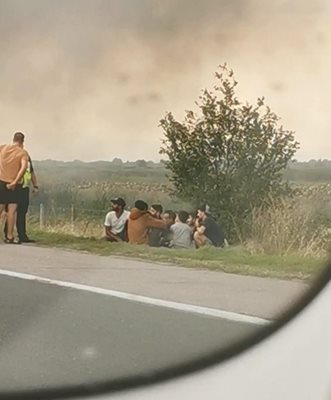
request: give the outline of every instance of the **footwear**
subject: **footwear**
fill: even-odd
[[[36,241],[32,239],[26,238],[22,239],[20,239],[20,242],[23,243],[35,243]]]
[[[6,244],[21,244],[21,241],[17,240],[14,239],[16,238],[10,238],[12,239],[6,238],[4,240],[5,245]]]

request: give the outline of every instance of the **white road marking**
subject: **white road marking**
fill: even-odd
[[[64,281],[55,280],[34,275],[0,269],[0,275],[4,275],[21,279],[34,281],[85,291],[101,294],[123,299],[146,304],[163,307],[180,311],[189,312],[209,316],[216,317],[232,321],[258,325],[268,325],[273,321],[257,317],[233,312],[182,303],[152,298],[134,294],[91,286],[87,285]]]

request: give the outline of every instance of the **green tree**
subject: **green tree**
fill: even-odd
[[[266,106],[263,98],[259,98],[256,105],[244,104],[237,99],[235,91],[237,84],[232,70],[224,63],[216,74],[217,83],[214,91],[205,89],[197,102],[198,112],[187,111],[183,122],[177,122],[172,113],[167,113],[160,123],[165,135],[160,153],[167,156],[166,167],[170,172],[169,176],[179,197],[196,203],[207,202],[213,211],[221,220],[228,230],[236,226],[241,226],[253,208],[261,205],[269,195],[278,196],[287,188],[282,180],[284,170],[300,145],[294,138],[294,133],[283,129],[279,124],[279,117]]]
[[[147,163],[144,159],[140,159],[135,161],[135,165],[140,168],[145,168],[147,167]]]

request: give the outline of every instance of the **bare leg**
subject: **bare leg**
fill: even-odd
[[[0,223],[1,221],[1,220],[3,213],[5,209],[5,205],[4,204],[0,204]]]
[[[7,219],[7,236],[9,240],[13,239],[14,235],[14,228],[16,221],[16,216],[17,204],[8,204]]]
[[[200,233],[196,231],[194,234],[194,240],[197,248],[199,248],[205,245],[207,241],[207,239],[205,235],[201,234],[198,234]]]

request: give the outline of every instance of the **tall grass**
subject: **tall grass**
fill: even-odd
[[[316,210],[316,199],[307,197],[295,196],[294,198],[270,199],[268,203],[268,207],[262,206],[253,210],[248,222],[247,236],[245,242],[245,246],[252,251],[287,255],[294,252],[304,256],[325,257],[330,239],[330,230],[326,219],[324,224],[317,208]]]
[[[323,185],[300,185],[296,188],[294,197],[279,200],[271,199],[262,207],[254,209],[248,219],[244,221],[245,229],[238,234],[241,243],[251,252],[261,252],[269,254],[284,254],[297,253],[304,256],[325,257],[330,240],[331,218],[331,184]],[[192,206],[170,195],[170,187],[162,183],[110,182],[87,182],[83,185],[79,184],[68,184],[64,187],[58,186],[45,186],[44,191],[33,200],[30,209],[32,218],[31,222],[34,226],[38,226],[39,202],[43,202],[45,210],[45,230],[52,232],[68,233],[78,236],[99,238],[103,233],[103,224],[105,216],[111,205],[110,199],[115,196],[120,196],[125,198],[130,209],[136,199],[141,198],[150,204],[159,203],[166,209],[178,210],[182,209],[191,210]],[[71,211],[72,203],[74,207],[74,217]]]

